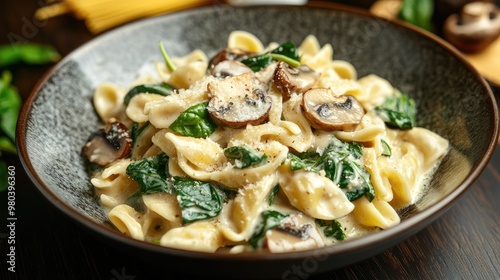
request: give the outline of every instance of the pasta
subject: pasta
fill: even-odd
[[[91,136],[83,151],[89,161],[101,165],[92,176],[92,184],[113,225],[125,235],[169,247],[206,252],[230,252],[259,251],[280,252],[313,249],[360,237],[373,231],[390,228],[400,223],[399,210],[416,202],[425,191],[434,171],[448,151],[448,141],[430,130],[415,126],[415,105],[413,100],[382,78],[373,74],[358,78],[355,67],[348,62],[333,59],[333,45],[321,45],[314,35],[308,35],[298,47],[291,43],[279,44],[275,42],[265,45],[252,34],[239,30],[230,34],[226,48],[209,59],[201,50],[195,50],[186,56],[172,59],[174,68],[157,63],[158,78],[139,79],[127,88],[105,83],[96,89],[94,96],[95,110],[107,125]]]

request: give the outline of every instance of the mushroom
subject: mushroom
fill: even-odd
[[[334,95],[333,91],[327,88],[314,88],[304,92],[302,100],[301,107],[305,114],[305,115],[313,127],[320,130],[331,131],[341,130],[346,131],[353,131],[361,121],[361,120],[365,113],[364,109],[356,98],[350,95],[344,95],[338,96]]]
[[[310,68],[306,65],[301,65],[298,67],[294,67],[280,60],[277,64],[273,77],[273,81],[277,89],[282,93],[284,101],[288,100],[293,92],[301,93],[307,90],[313,86],[319,78],[319,74]]]
[[[241,60],[246,58],[253,54],[253,53],[237,48],[225,48],[211,58],[209,64],[211,70],[214,66],[223,61],[230,60]]]
[[[443,28],[443,34],[446,40],[447,40],[460,50],[469,53],[481,51],[500,36],[500,9],[492,3],[478,1],[470,3],[464,6],[459,14],[453,14],[446,19]]]
[[[88,161],[99,165],[104,166],[118,159],[126,157],[131,151],[132,145],[132,141],[130,133],[125,125],[113,118],[108,121],[105,128],[97,131],[90,136],[87,143],[83,146],[82,151],[88,160]]]
[[[226,77],[241,75],[241,74],[248,73],[252,72],[252,70],[247,66],[241,62],[236,60],[224,60],[213,66],[211,70],[211,73],[213,76],[225,78]]]
[[[314,222],[308,220],[301,214],[291,214],[281,225],[268,231],[265,236],[265,245],[272,253],[295,251],[318,248],[325,245],[318,231],[314,225]]]
[[[212,82],[207,85],[209,98],[208,111],[211,117],[216,124],[233,128],[240,128],[246,126],[247,124],[256,125],[260,124],[267,120],[272,103],[272,100],[267,91],[266,85],[256,78],[253,73],[247,73]]]

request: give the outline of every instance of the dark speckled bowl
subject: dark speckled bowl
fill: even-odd
[[[297,272],[312,274],[341,267],[377,254],[416,233],[443,214],[467,189],[483,170],[493,152],[498,134],[498,110],[492,93],[485,82],[457,51],[435,37],[397,23],[392,23],[362,12],[339,7],[333,9],[309,7],[265,7],[235,8],[220,6],[185,11],[136,22],[105,34],[78,49],[65,58],[44,77],[25,104],[20,115],[17,134],[19,154],[27,172],[40,191],[52,204],[91,232],[116,244],[117,248],[164,263],[171,262],[171,267],[190,267],[189,271],[201,273],[205,276],[234,276],[253,279],[271,278],[304,279]],[[417,204],[403,211],[401,224],[390,229],[336,246],[310,251],[281,254],[246,254],[234,255],[191,252],[167,248],[134,240],[123,236],[106,222],[106,218],[94,194],[79,151],[89,135],[100,125],[91,103],[92,90],[101,82],[112,82],[125,86],[136,77],[138,70],[149,71],[144,66],[161,59],[156,45],[162,40],[172,56],[183,55],[198,47],[211,55],[225,46],[228,34],[237,29],[253,32],[265,43],[291,40],[299,44],[308,34],[316,34],[321,44],[331,43],[335,50],[334,58],[350,61],[357,69],[360,77],[374,73],[389,80],[393,85],[415,98],[418,104],[418,125],[428,128],[449,139],[452,149],[444,160],[432,182],[430,190]]]

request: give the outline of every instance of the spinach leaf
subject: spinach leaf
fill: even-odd
[[[320,156],[319,153],[313,152],[304,152],[306,153],[294,154],[290,153],[289,152],[288,157],[290,160],[290,167],[292,171],[303,169],[307,171],[318,172],[319,170],[317,166],[319,162],[318,160]]]
[[[218,216],[222,209],[223,202],[216,188],[211,183],[198,181],[188,178],[178,177],[174,177],[174,187],[177,195],[177,199],[181,208],[182,218],[183,223],[187,223],[210,218]]]
[[[391,148],[387,142],[382,139],[381,138],[381,142],[383,150],[381,154],[385,156],[390,157],[392,155],[392,151]]]
[[[215,130],[217,126],[211,119],[207,110],[208,102],[204,102],[193,106],[189,108],[185,111],[171,124],[169,128],[174,131],[184,136],[187,136],[199,138],[205,138],[211,135]]]
[[[342,227],[341,223],[335,220],[326,220],[316,219],[316,222],[319,227],[323,229],[323,232],[326,237],[334,238],[338,240],[343,240],[347,237]]]
[[[7,150],[12,151],[11,147],[14,147],[15,136],[17,120],[21,105],[21,99],[16,89],[10,83],[12,79],[12,74],[8,71],[3,71],[0,81],[0,128],[11,141],[12,145],[7,145]]]
[[[172,193],[173,191],[171,182],[168,177],[168,163],[169,157],[163,153],[156,156],[142,159],[131,163],[126,169],[126,173],[139,184],[141,194],[151,194],[161,192]]]
[[[138,85],[134,87],[128,91],[124,98],[124,105],[128,105],[131,99],[135,96],[142,93],[159,94],[157,95],[167,96],[171,94],[174,90],[174,88],[170,85],[166,83],[159,83],[157,84],[144,84]]]
[[[131,130],[130,128],[130,133],[133,143],[137,143],[136,142],[141,133],[149,126],[150,122],[148,121],[143,124],[144,125],[139,126],[139,124],[135,122],[132,125]]]
[[[128,198],[126,199],[125,204],[130,206],[131,207],[136,211],[140,213],[145,213],[147,209],[147,208],[143,200],[141,192],[139,192],[132,195]]]
[[[264,237],[267,231],[276,227],[280,226],[283,222],[288,216],[277,211],[273,210],[267,210],[262,212],[260,216],[261,222],[255,227],[254,232],[248,242],[255,249],[261,246]]]
[[[404,130],[410,129],[414,127],[416,122],[416,108],[415,101],[411,98],[406,95],[402,94],[401,95],[387,98],[381,106],[375,107],[375,111],[377,115],[381,117],[388,127]]]
[[[280,185],[278,184],[276,184],[271,190],[268,196],[267,201],[269,206],[272,205],[276,197],[276,196],[280,189]]]
[[[17,44],[0,45],[0,66],[1,68],[13,65],[19,63],[24,63],[34,65],[56,62],[60,60],[61,56],[53,46],[34,43],[15,43]]]
[[[294,43],[290,42],[286,42],[275,49],[260,55],[249,57],[240,61],[246,65],[250,68],[255,72],[257,72],[264,68],[268,65],[273,61],[284,61],[292,66],[296,67],[300,66],[300,59],[297,48]]]
[[[432,32],[432,18],[434,11],[434,0],[404,0],[398,15],[400,19],[416,26],[424,29]]]
[[[235,146],[224,149],[224,155],[228,158],[235,159],[235,166],[240,169],[248,167],[257,165],[267,160],[267,155],[259,153],[252,149],[248,147],[242,146]]]
[[[371,202],[375,196],[373,187],[370,180],[370,174],[361,166],[362,150],[362,146],[358,143],[353,143],[344,142],[334,137],[332,141],[320,154],[314,153],[301,154],[301,156],[289,155],[291,159],[291,170],[297,170],[302,169],[314,172],[324,171],[326,177],[343,189],[348,199],[353,201],[365,195]]]

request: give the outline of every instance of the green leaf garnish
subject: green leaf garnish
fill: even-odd
[[[187,223],[210,218],[218,216],[222,209],[223,202],[216,188],[211,183],[193,180],[188,178],[175,177],[175,182],[174,187],[176,191],[178,203],[181,208],[182,218],[183,223]]]
[[[199,138],[207,138],[215,131],[217,127],[210,117],[207,108],[209,102],[203,102],[205,103],[200,103],[189,108],[185,111],[171,124],[169,128],[174,131],[184,136],[187,136]]]
[[[259,153],[252,149],[248,147],[242,146],[233,146],[224,150],[224,155],[228,158],[235,159],[235,166],[240,169],[248,167],[257,165],[267,160],[267,155]]]

